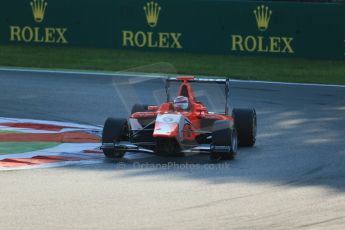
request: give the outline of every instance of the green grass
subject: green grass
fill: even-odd
[[[79,69],[88,70],[121,71],[156,73],[189,74],[197,75],[228,76],[238,79],[263,80],[274,81],[315,83],[336,84],[345,84],[345,61],[313,60],[297,58],[247,57],[240,57],[220,55],[207,55],[179,53],[123,51],[103,49],[65,48],[12,46],[0,46],[0,66],[7,66],[47,68]]]
[[[3,154],[8,154],[21,153],[35,151],[44,149],[54,147],[62,143],[50,142],[0,142],[0,155]]]
[[[19,133],[15,131],[14,131],[0,130],[0,134],[6,134],[15,133]]]

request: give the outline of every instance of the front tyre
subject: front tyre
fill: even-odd
[[[109,118],[105,122],[102,134],[102,143],[116,143],[122,140],[125,140],[128,135],[128,128],[127,119]],[[124,151],[116,151],[115,149],[111,148],[106,148],[102,150],[104,154],[107,158],[117,159],[115,158],[122,158],[125,153]]]
[[[257,118],[255,109],[234,109],[232,114],[233,118],[234,116],[235,126],[237,130],[239,141],[239,145],[241,146],[248,147],[253,147],[256,141],[257,127]]]
[[[234,126],[231,121],[223,120],[219,121],[215,121],[213,125],[212,137],[211,150],[211,156],[210,154],[211,159],[223,159],[230,160],[234,159],[237,153],[238,147],[238,140],[236,128]]]

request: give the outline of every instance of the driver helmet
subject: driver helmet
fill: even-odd
[[[189,106],[189,101],[187,97],[183,96],[179,96],[174,99],[173,104],[175,110],[179,111],[183,110],[182,111],[188,110]]]

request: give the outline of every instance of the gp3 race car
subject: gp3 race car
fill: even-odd
[[[102,144],[101,148],[107,158],[122,158],[126,152],[145,152],[160,155],[168,155],[183,156],[190,152],[206,153],[210,155],[211,159],[233,159],[238,151],[238,146],[245,146],[250,147],[254,145],[256,140],[257,126],[256,109],[233,109],[232,115],[229,115],[229,111],[228,101],[230,89],[230,84],[229,79],[215,79],[197,78],[190,76],[185,77],[167,78],[165,88],[167,97],[166,101],[159,106],[151,105],[153,106],[137,104],[133,106],[131,114],[129,118],[108,118],[105,123],[102,135]],[[191,84],[192,82],[205,83],[217,83],[225,86],[225,112],[221,114],[209,112],[202,102],[198,101],[194,95]],[[178,95],[173,102],[170,98],[170,82],[181,82],[179,89]]]

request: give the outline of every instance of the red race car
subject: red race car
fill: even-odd
[[[184,155],[189,152],[209,153],[212,159],[233,159],[237,152],[239,146],[253,146],[256,140],[257,124],[256,113],[255,109],[233,109],[232,115],[228,115],[228,102],[230,87],[229,79],[213,79],[197,78],[190,76],[185,77],[167,78],[165,87],[167,100],[159,106],[152,106],[135,104],[132,110],[131,116],[128,119],[108,118],[105,123],[102,135],[102,149],[106,157],[111,158],[122,158],[126,152],[146,152],[158,155]],[[202,102],[198,101],[195,96],[191,84],[192,82],[205,83],[215,83],[225,85],[225,113],[219,114],[209,112]],[[173,100],[170,99],[170,83],[176,81],[182,82],[181,83],[177,97]]]

